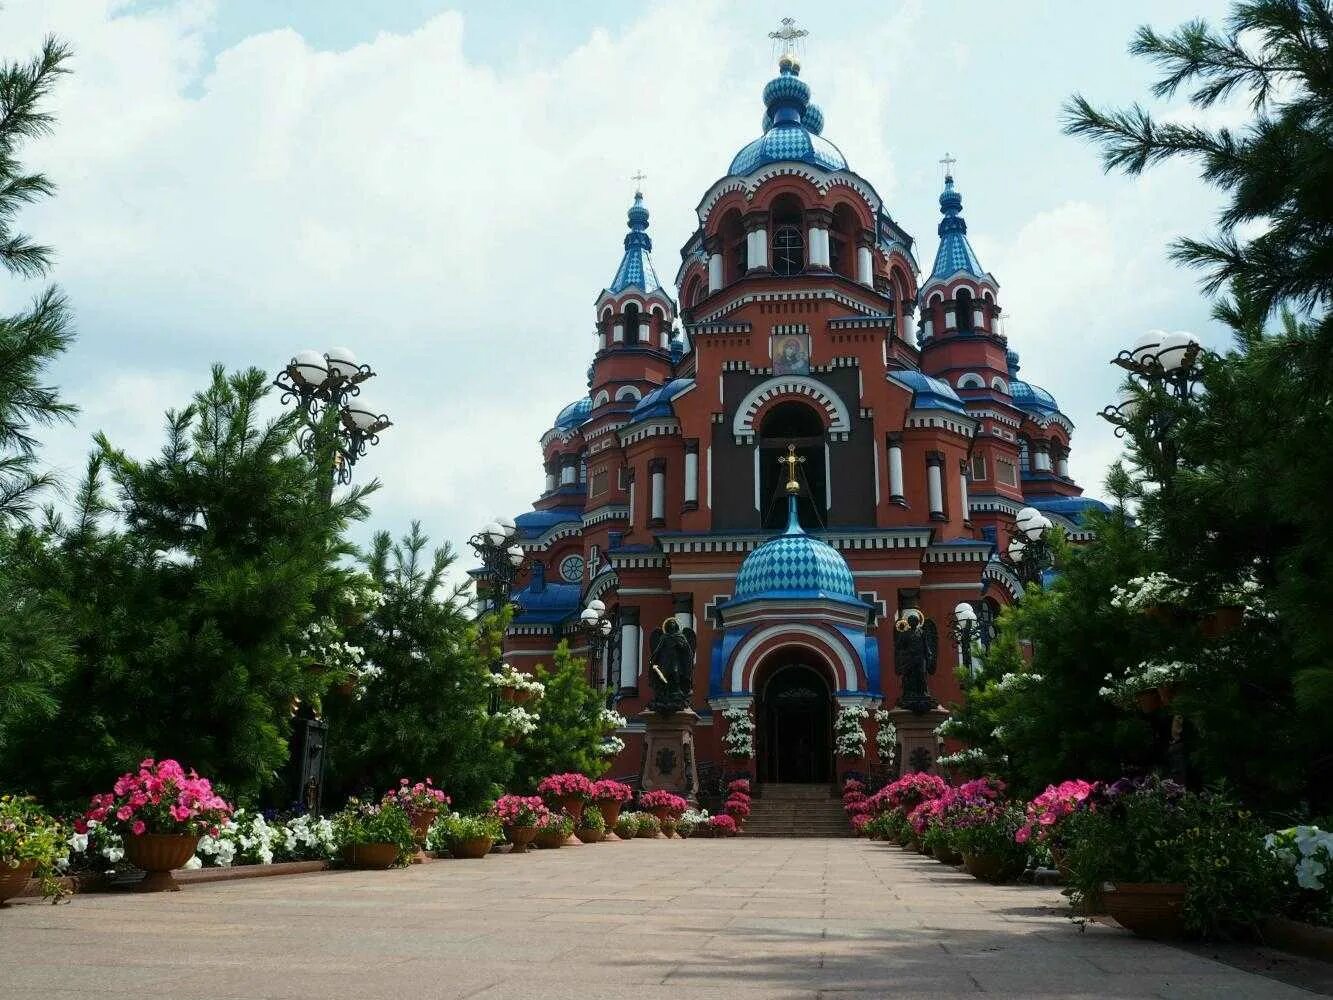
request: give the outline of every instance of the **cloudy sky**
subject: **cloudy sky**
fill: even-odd
[[[643,169],[659,274],[673,276],[700,197],[759,128],[762,86],[775,73],[768,33],[788,13],[810,30],[802,72],[852,168],[874,182],[896,220],[917,237],[922,266],[934,260],[941,155],[951,152],[974,247],[1000,283],[1011,345],[1021,352],[1025,377],[1051,390],[1075,423],[1073,474],[1095,495],[1117,444],[1097,414],[1118,381],[1106,360],[1145,329],[1186,329],[1220,342],[1193,278],[1165,259],[1171,236],[1208,230],[1218,201],[1184,164],[1160,168],[1135,182],[1102,174],[1094,149],[1060,134],[1060,104],[1076,89],[1106,104],[1146,99],[1151,69],[1125,52],[1132,29],[1145,20],[1165,29],[1195,15],[1220,20],[1225,3],[1173,0],[1090,5],[1028,0],[848,0],[835,6],[698,0],[633,4],[318,0],[0,0],[0,59],[28,58],[48,31],[67,38],[77,54],[53,104],[60,123],[27,157],[60,185],[57,199],[25,213],[23,226],[59,251],[54,275],[76,307],[79,340],[55,375],[82,413],[76,427],[49,435],[44,458],[73,476],[96,429],[132,452],[151,454],[161,441],[161,414],[203,384],[210,362],[277,370],[297,348],[348,345],[380,373],[365,389],[396,422],[357,473],[382,479],[372,527],[401,531],[413,517],[456,546],[493,513],[525,510],[541,486],[538,439],[560,407],[581,394],[592,347],[592,303],[618,264],[634,171]],[[37,286],[0,277],[0,309],[15,309]]]

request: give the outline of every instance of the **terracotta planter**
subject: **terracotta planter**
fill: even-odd
[[[414,864],[423,862],[426,858],[424,846],[428,832],[438,815],[438,810],[428,810],[412,817],[413,832],[414,840],[417,845],[417,849],[410,862]]]
[[[350,867],[368,870],[385,870],[393,867],[398,862],[399,850],[398,845],[393,843],[364,843],[347,845],[343,849],[343,856]]]
[[[576,829],[576,835],[579,841],[584,844],[592,844],[601,842],[604,838],[604,832],[593,828]]]
[[[677,837],[677,821],[674,816],[669,815],[660,819],[662,833],[669,838]]]
[[[694,833],[694,828],[689,826],[678,826],[675,830],[675,836],[680,839],[689,839]]]
[[[1185,885],[1178,883],[1116,883],[1115,888],[1104,893],[1103,900],[1107,913],[1123,926],[1141,937],[1163,939],[1177,939],[1184,936],[1185,930],[1183,913],[1186,891]]]
[[[1136,696],[1136,702],[1138,707],[1141,712],[1148,713],[1152,712],[1162,707],[1161,695],[1158,689],[1152,689],[1139,692]]]
[[[529,691],[521,691],[514,688],[504,687],[500,689],[501,700],[514,705],[521,705],[526,703],[532,699],[533,693]]]
[[[483,836],[466,840],[451,844],[448,851],[455,859],[482,859],[491,851],[492,841],[490,837]]]
[[[525,853],[535,837],[537,832],[535,827],[528,826],[524,827],[506,827],[505,834],[512,847],[511,853],[518,854]]]
[[[567,796],[559,800],[559,805],[562,810],[573,819],[576,829],[579,824],[585,804],[582,798],[578,796]]]
[[[622,803],[614,800],[599,800],[596,805],[602,815],[607,831],[613,831],[622,809]]]
[[[1164,685],[1158,687],[1157,691],[1162,708],[1170,705],[1174,699],[1177,690],[1176,685],[1172,684]]]
[[[0,906],[3,906],[8,899],[19,896],[23,893],[36,866],[36,861],[25,861],[20,863],[15,867],[9,867],[8,862],[0,861]]]
[[[1068,882],[1072,874],[1067,858],[1067,853],[1063,848],[1053,845],[1050,848],[1053,864],[1062,881]]]
[[[172,871],[183,867],[194,853],[200,838],[196,835],[180,834],[144,834],[124,838],[125,859],[131,864],[145,871],[146,878],[136,886],[136,891],[148,892],[179,891],[180,887],[172,876]]]
[[[962,857],[964,870],[979,880],[998,883],[1011,880],[1023,872],[1021,860],[1017,862],[1002,855],[974,855],[963,851]]]
[[[566,841],[566,835],[559,830],[549,831],[537,830],[534,841],[537,847],[543,849],[556,849],[562,846]]]

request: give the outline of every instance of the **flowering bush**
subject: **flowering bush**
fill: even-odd
[[[365,662],[365,651],[363,647],[347,642],[342,629],[330,618],[326,617],[308,625],[302,633],[299,654],[304,660],[320,665],[332,674],[344,676],[358,683],[379,676],[382,671],[378,666]],[[373,591],[382,600],[383,595],[378,591]],[[349,589],[347,596],[353,594]]]
[[[573,833],[574,827],[573,819],[565,813],[548,811],[539,817],[536,823],[537,838],[552,841],[562,841],[567,838]]]
[[[688,807],[688,802],[682,797],[665,790],[659,789],[641,793],[639,797],[639,805],[641,809],[650,811],[665,810],[673,817],[677,817],[683,814]]]
[[[710,817],[706,809],[688,809],[677,819],[676,830],[681,836],[688,837],[698,828],[707,824]]]
[[[74,825],[78,834],[88,833],[90,823],[101,824],[122,835],[161,834],[199,835],[205,832],[212,833],[232,812],[231,806],[214,792],[210,782],[193,771],[187,772],[174,760],[155,761],[150,758],[142,761],[138,772],[128,772],[117,779],[112,792],[92,796],[89,810]]]
[[[475,816],[452,813],[438,819],[431,827],[427,835],[426,846],[433,851],[444,851],[471,840],[487,839],[494,843],[503,837],[500,822],[492,816],[487,815]]]
[[[859,758],[864,757],[867,739],[864,729],[864,723],[869,717],[869,712],[862,704],[848,704],[840,707],[834,721],[835,755],[850,758]]]
[[[56,867],[65,861],[69,853],[60,824],[41,808],[32,797],[0,796],[0,869],[12,869],[29,862],[36,864],[33,873],[41,882],[43,895],[55,899],[61,895],[60,885],[55,878]]]
[[[842,785],[842,790],[844,797],[848,794],[853,793],[859,793],[864,794],[866,785],[860,780],[855,778],[846,778]]]
[[[184,865],[188,869],[207,867],[229,867],[235,864],[266,864],[288,861],[330,860],[337,848],[332,821],[306,814],[285,821],[267,819],[262,815],[238,809],[233,816],[221,824],[216,834],[206,834],[201,837],[194,856]]]
[[[504,795],[497,799],[490,812],[505,828],[525,828],[538,826],[540,821],[549,811],[539,796]]]
[[[576,835],[591,831],[600,834],[605,832],[607,828],[604,817],[599,809],[591,808],[583,810],[576,825]]]
[[[868,824],[872,821],[872,817],[868,813],[853,814],[850,819],[851,827],[854,832],[858,834],[864,832]]]
[[[416,846],[412,820],[404,808],[386,797],[382,803],[364,803],[351,798],[344,809],[333,817],[334,839],[340,849],[363,844],[393,844],[397,846],[399,863],[415,853]]]
[[[1287,913],[1294,918],[1333,927],[1333,834],[1310,824],[1278,831],[1267,836],[1264,843],[1284,866],[1289,880]]]
[[[751,781],[747,778],[741,778],[730,781],[727,786],[727,790],[731,794],[741,793],[747,796],[751,794]]]
[[[724,805],[724,811],[727,815],[737,819],[746,819],[751,813],[751,801],[748,796],[734,795],[727,799]]]
[[[399,805],[414,823],[430,813],[438,813],[451,804],[451,799],[444,791],[433,786],[432,779],[427,779],[413,783],[407,778],[400,778],[399,787],[385,793],[383,800],[385,804]]]
[[[538,794],[549,803],[558,805],[566,799],[573,798],[583,802],[589,801],[593,795],[593,782],[584,774],[571,772],[549,776],[541,780],[537,787]]]
[[[637,814],[633,812],[624,812],[618,818],[615,827],[615,834],[622,839],[632,839],[638,835],[638,823]]]
[[[623,804],[632,800],[634,792],[628,784],[610,779],[602,779],[593,783],[591,799],[596,802],[618,802]]]
[[[1136,577],[1129,580],[1125,586],[1112,586],[1111,606],[1128,611],[1141,611],[1151,606],[1166,605],[1184,605],[1188,598],[1188,588],[1186,584],[1161,572],[1154,572],[1145,577]]]
[[[748,708],[734,707],[723,710],[722,715],[727,727],[722,739],[724,751],[733,758],[742,759],[752,758],[754,754],[754,745],[755,725]]]
[[[876,749],[879,760],[886,764],[892,764],[897,754],[898,735],[895,724],[891,720],[888,710],[880,709],[873,714],[878,727],[876,735]]]
[[[512,691],[536,698],[542,697],[545,692],[545,686],[528,674],[515,670],[509,663],[503,663],[498,671],[490,674],[488,678],[490,685],[498,689]]]
[[[1028,855],[1027,845],[1016,840],[1015,835],[1024,818],[1023,810],[1016,805],[997,800],[982,799],[967,803],[950,816],[951,838],[953,845],[966,856],[997,858],[1002,861],[1001,878],[1011,878],[1021,873],[1026,866]]]
[[[530,711],[519,705],[510,705],[494,713],[492,719],[506,737],[521,737],[529,735],[537,729],[540,719],[538,714]]]
[[[654,838],[661,832],[661,822],[655,815],[645,812],[638,812],[633,814],[637,825],[637,837]]]
[[[1029,802],[1026,809],[1025,822],[1016,832],[1015,836],[1019,843],[1024,843],[1034,836],[1038,842],[1044,842],[1058,835],[1058,829],[1061,822],[1085,804],[1095,788],[1093,784],[1081,779],[1073,779],[1054,785],[1048,785],[1044,791]]]
[[[945,793],[948,787],[944,779],[936,775],[919,771],[906,774],[881,790],[877,795],[883,797],[882,801],[888,808],[902,808],[907,814],[924,800],[936,798]]]
[[[735,820],[729,815],[714,815],[708,819],[708,825],[715,836],[728,836],[736,834],[738,828]]]

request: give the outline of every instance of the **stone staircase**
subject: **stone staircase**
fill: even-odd
[[[834,838],[851,836],[850,826],[831,784],[766,784],[752,802],[752,811],[743,831],[747,837],[795,837]]]

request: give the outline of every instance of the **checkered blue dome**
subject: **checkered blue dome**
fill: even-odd
[[[823,112],[809,101],[810,89],[799,77],[799,64],[785,56],[779,65],[780,75],[769,82],[764,89],[763,96],[766,108],[762,123],[763,135],[744,146],[733,159],[727,173],[734,176],[744,176],[769,163],[792,161],[803,162],[830,171],[847,170],[847,163],[839,149],[821,135],[824,124]]]
[[[800,526],[794,497],[788,497],[788,527],[783,534],[762,544],[746,557],[737,576],[733,602],[756,597],[826,597],[859,600],[851,570],[842,556],[831,546],[806,534]]]

